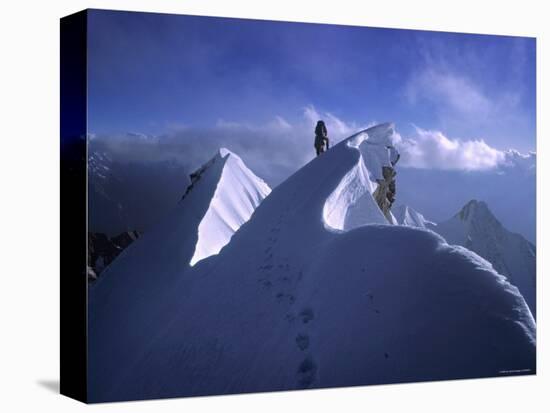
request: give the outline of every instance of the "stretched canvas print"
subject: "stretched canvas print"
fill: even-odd
[[[114,11],[87,10],[61,19],[61,392],[86,403],[536,374],[536,40],[532,38]]]

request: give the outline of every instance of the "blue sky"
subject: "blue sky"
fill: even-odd
[[[313,112],[321,117],[333,116],[333,125],[346,125],[341,131],[375,122],[393,121],[401,135],[413,139],[420,131],[440,133],[452,142],[484,141],[489,147],[499,150],[514,148],[524,152],[535,150],[535,40],[530,38],[460,34],[356,27],[120,12],[91,11],[89,23],[89,131],[102,136],[114,136],[130,132],[158,136],[188,129],[228,128],[246,125],[249,132],[255,128],[265,132],[264,139],[280,133],[280,128],[299,124]],[[274,124],[275,134],[264,131]]]

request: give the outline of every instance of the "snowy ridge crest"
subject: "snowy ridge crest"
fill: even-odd
[[[198,238],[194,253],[190,262],[191,267],[203,259],[216,254],[228,243],[235,232],[249,219],[256,208],[260,203],[271,191],[268,185],[260,178],[255,175],[244,163],[241,158],[226,148],[220,148],[213,160],[213,164],[217,164],[215,173],[219,175],[214,193],[207,210],[198,227]]]
[[[271,192],[226,246],[216,255],[190,268],[187,257],[182,260],[182,245],[198,246],[230,225],[233,211],[243,206],[234,185],[250,189],[250,197],[262,187],[240,165],[237,156],[222,155],[206,170],[193,190],[161,228],[138,239],[112,267],[112,272],[90,290],[89,341],[89,392],[91,401],[110,401],[136,398],[190,396],[434,380],[493,376],[504,369],[536,373],[536,324],[519,292],[481,258],[462,247],[448,245],[442,237],[430,231],[395,225],[370,225],[382,212],[372,201],[373,162],[385,163],[383,140],[391,137],[391,128],[387,125],[368,129],[315,158]],[[365,219],[353,231],[351,217],[363,214]],[[337,205],[342,205],[347,214],[338,216]],[[220,200],[226,198],[234,204],[230,207]],[[198,244],[196,238],[199,220],[201,225]]]
[[[445,238],[449,244],[461,245],[490,261],[495,270],[506,277],[512,284],[518,288],[529,307],[534,317],[536,317],[536,247],[520,235],[509,231],[503,226],[493,214],[486,203],[482,201],[471,200],[456,214],[450,219],[439,223],[431,228]]]
[[[386,123],[363,130],[348,138],[331,150],[340,152],[338,156],[357,156],[357,161],[354,166],[343,178],[325,202],[323,209],[323,221],[327,229],[333,231],[347,231],[368,224],[389,224],[378,206],[373,196],[377,186],[377,180],[382,179],[382,167],[391,165],[387,148],[393,145],[395,135],[394,124]]]
[[[412,208],[406,205],[399,205],[394,211],[398,224],[405,226],[423,228],[436,226],[437,224],[434,222],[427,220],[423,215]]]

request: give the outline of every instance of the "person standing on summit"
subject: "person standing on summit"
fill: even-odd
[[[329,149],[329,145],[328,132],[324,121],[320,120],[316,123],[315,132],[315,137],[314,146],[316,150],[316,155],[318,156],[322,153]]]

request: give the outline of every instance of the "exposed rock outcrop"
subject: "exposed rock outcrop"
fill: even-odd
[[[101,273],[120,253],[142,235],[137,231],[127,231],[110,238],[106,234],[102,233],[92,232],[88,233],[88,265],[87,267],[88,281],[93,282],[99,277]]]
[[[386,165],[382,166],[382,178],[377,180],[378,186],[373,195],[379,207],[388,221],[393,224],[395,223],[394,219],[390,211],[392,206],[395,201],[396,193],[396,176],[397,174],[394,168],[401,156],[393,146],[387,146],[389,164],[390,166]]]
[[[211,159],[196,170],[189,175],[189,176],[191,183],[187,186],[186,190],[181,199],[182,200],[185,198],[194,187],[197,182],[199,181],[206,170],[215,163],[216,159],[216,157],[214,157]]]
[[[327,152],[327,157],[340,145],[350,148],[352,153],[360,152],[356,162],[326,200],[323,210],[323,220],[329,229],[346,231],[369,224],[395,224],[396,221],[390,210],[395,195],[394,167],[400,156],[393,146],[398,137],[392,123],[385,123],[357,133]]]

